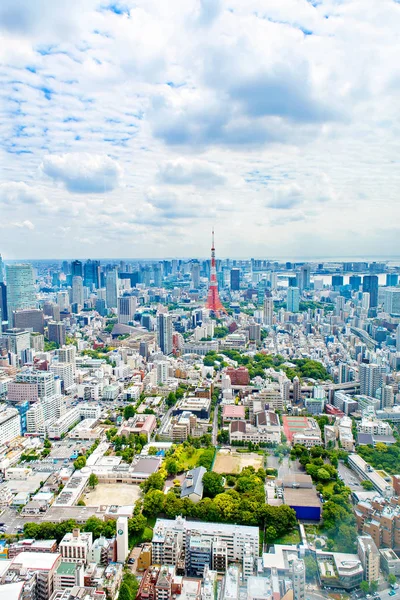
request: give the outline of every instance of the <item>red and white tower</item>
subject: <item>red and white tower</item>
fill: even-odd
[[[210,281],[209,285],[208,296],[206,304],[206,308],[211,311],[218,317],[220,312],[227,313],[219,297],[217,277],[216,270],[215,251],[214,236],[214,228],[212,232],[211,265]]]

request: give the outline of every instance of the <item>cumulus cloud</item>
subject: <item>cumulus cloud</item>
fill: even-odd
[[[14,228],[32,230],[36,229],[34,225],[31,221],[27,220],[23,220],[25,221],[17,221],[5,223],[0,223],[0,227],[5,229]]]
[[[220,172],[219,168],[205,161],[195,159],[191,160],[183,158],[174,160],[166,161],[160,165],[158,175],[159,181],[166,184],[179,185],[191,185],[202,188],[210,188],[223,185],[226,181],[226,177]]]
[[[41,166],[42,172],[54,180],[60,182],[69,192],[76,193],[104,193],[112,190],[119,186],[122,175],[122,170],[118,163],[107,155],[97,155],[86,153],[71,153],[59,155],[49,155],[44,158]]]
[[[0,184],[0,203],[16,207],[21,204],[32,205],[38,205],[46,203],[47,201],[46,197],[38,190],[30,186],[23,182],[8,182]]]
[[[298,206],[304,201],[302,189],[296,184],[294,183],[292,184],[284,185],[278,188],[273,191],[273,196],[272,200],[268,203],[268,207],[281,210],[288,210]]]
[[[157,209],[152,218],[158,218],[174,220],[175,219],[180,219],[203,218],[208,216],[205,210],[204,201],[199,197],[195,195],[188,195],[182,196],[170,190],[166,190],[153,187],[146,191],[146,198],[148,203],[152,209]]]

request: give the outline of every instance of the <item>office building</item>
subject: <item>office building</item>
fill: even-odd
[[[370,307],[370,293],[368,292],[363,292],[362,295],[361,306],[364,311],[368,311]]]
[[[298,275],[299,275],[298,279],[300,292],[310,289],[311,285],[311,269],[310,265],[306,264],[304,265],[302,265],[302,266]],[[296,312],[298,311],[294,311],[292,312]]]
[[[5,272],[4,263],[1,254],[0,255],[0,284],[4,282],[5,276]]]
[[[87,560],[93,541],[93,534],[90,532],[82,532],[78,529],[74,529],[73,532],[66,533],[59,545],[59,551],[62,557],[63,562],[86,564]]]
[[[173,342],[172,335],[173,337],[172,315],[164,313],[159,313],[157,316],[157,342],[163,354],[168,355],[172,353],[173,349]]]
[[[6,408],[0,412],[0,446],[8,443],[17,437],[21,435],[21,429],[20,416],[18,410],[11,408]]]
[[[72,303],[77,305],[79,307],[78,309],[82,308],[84,304],[84,299],[83,280],[81,276],[74,276],[72,279]]]
[[[64,346],[58,349],[57,351],[58,363],[68,363],[72,364],[73,368],[73,372],[75,373],[76,367],[76,347],[73,345],[67,345],[69,346]]]
[[[300,294],[300,289],[297,287],[289,287],[287,293],[287,310],[290,312],[295,313],[299,312]]]
[[[53,321],[48,323],[48,338],[50,342],[53,342],[61,346],[65,345],[66,339],[66,325],[63,321],[57,322]]]
[[[7,281],[7,303],[9,320],[12,324],[13,312],[19,309],[30,309],[36,307],[36,295],[35,291],[33,269],[31,264],[15,264],[13,265],[7,265],[6,269]]]
[[[117,270],[112,270],[107,273],[106,278],[106,302],[108,309],[113,308],[117,308],[118,292],[118,274]]]
[[[100,265],[99,261],[93,261],[89,259],[84,265],[84,285],[90,289],[95,288],[100,288]]]
[[[333,275],[332,278],[332,286],[335,290],[335,288],[340,288],[344,283],[344,279],[343,275]]]
[[[77,260],[76,260],[71,263],[71,273],[72,277],[76,276],[83,277],[83,266],[81,261]]]
[[[398,285],[399,281],[399,275],[395,273],[389,273],[387,274],[386,275],[386,286],[391,287],[395,287]]]
[[[49,370],[57,377],[62,381],[63,385],[63,390],[64,392],[70,388],[74,383],[74,369],[72,363],[65,363],[57,361],[54,361],[50,366]]]
[[[400,288],[392,287],[388,287],[383,289],[383,311],[395,317],[400,317]]]
[[[360,288],[362,284],[362,280],[361,276],[356,275],[352,275],[349,279],[349,284],[353,292],[354,291],[359,291]]]
[[[133,322],[137,304],[137,300],[136,296],[123,296],[118,298],[118,323],[124,324],[128,324]]]
[[[7,296],[7,288],[4,282],[0,282],[0,334],[1,332],[1,326],[2,322],[7,321],[8,319]]]
[[[370,295],[370,308],[376,308],[378,304],[378,275],[366,275],[363,279],[363,292],[368,292]]]
[[[24,352],[30,349],[30,342],[31,336],[30,332],[23,329],[15,328],[5,330],[3,333],[3,337],[7,338],[10,352],[14,353],[18,358],[22,357]]]
[[[230,270],[230,289],[233,291],[239,291],[240,289],[240,269],[236,268]]]
[[[198,263],[192,263],[191,276],[192,274],[192,287],[197,290],[200,286],[200,264]]]
[[[69,300],[69,296],[67,291],[62,291],[57,293],[57,303],[61,311],[68,310],[70,302]]]
[[[55,394],[55,386],[54,375],[53,373],[29,368],[17,373],[15,380],[14,386],[18,386],[21,390],[21,393],[24,394],[24,385],[34,386],[34,390],[32,392],[36,391],[36,397],[42,400],[53,397]],[[17,401],[24,399],[22,396]]]

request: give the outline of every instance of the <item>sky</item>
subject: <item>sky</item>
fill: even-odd
[[[234,257],[399,256],[400,130],[400,0],[93,0],[0,0],[0,251],[6,259],[82,257],[168,258],[209,255],[211,231],[215,227],[217,255]]]

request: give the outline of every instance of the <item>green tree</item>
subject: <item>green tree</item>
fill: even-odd
[[[135,410],[133,406],[134,405],[126,405],[124,409],[124,419],[127,420],[135,415]]]
[[[91,488],[93,489],[98,485],[99,481],[97,476],[93,473],[91,473],[91,474],[89,477],[88,483]]]
[[[378,581],[374,581],[376,580],[370,582],[370,589],[371,593],[373,593],[377,592],[378,588]]]
[[[152,446],[151,446],[148,451],[148,455],[152,456],[157,454],[158,451],[156,447]]]
[[[361,481],[361,486],[367,491],[372,491],[374,488],[373,484],[368,480],[365,480]]]
[[[156,516],[162,512],[164,505],[165,497],[163,492],[157,489],[150,489],[147,493],[144,499],[143,506],[143,513],[148,516]]]
[[[170,392],[167,397],[166,401],[166,405],[170,408],[174,406],[176,404],[177,398],[176,394],[174,392]]]
[[[79,456],[73,463],[76,470],[79,470],[86,466],[86,458],[83,456]]]
[[[366,581],[362,581],[360,584],[360,590],[366,595],[368,594],[370,589],[369,587],[369,583]]]
[[[176,460],[171,457],[166,459],[165,463],[165,467],[167,471],[168,475],[176,475],[178,472],[178,464]]]
[[[125,582],[122,582],[119,590],[119,594],[118,596],[119,600],[133,600],[133,599],[130,588],[128,586]]]
[[[141,487],[144,493],[146,493],[150,490],[152,489],[161,490],[164,488],[164,479],[160,473],[157,472],[152,474],[141,484]]]
[[[40,527],[38,523],[30,522],[26,523],[25,523],[23,528],[24,530],[24,534],[25,538],[32,539],[36,539],[38,536],[39,531]]]
[[[388,581],[391,586],[396,584],[396,582],[397,580],[395,575],[391,573],[390,575],[389,573]]]
[[[317,478],[322,481],[327,481],[331,478],[329,472],[324,468],[319,468],[317,472]]]
[[[136,536],[142,534],[146,526],[147,521],[143,514],[139,513],[133,515],[128,521],[128,531],[130,536]]]
[[[204,474],[203,479],[202,478],[204,496],[212,498],[224,492],[223,479],[221,475],[217,473],[211,471]]]
[[[275,541],[277,537],[277,532],[275,528],[276,527],[270,526],[265,530],[265,541],[270,544],[271,543]]]
[[[306,570],[306,577],[307,581],[315,580],[318,574],[318,568],[317,563],[315,557],[311,555],[308,555],[304,557],[304,559]]]

